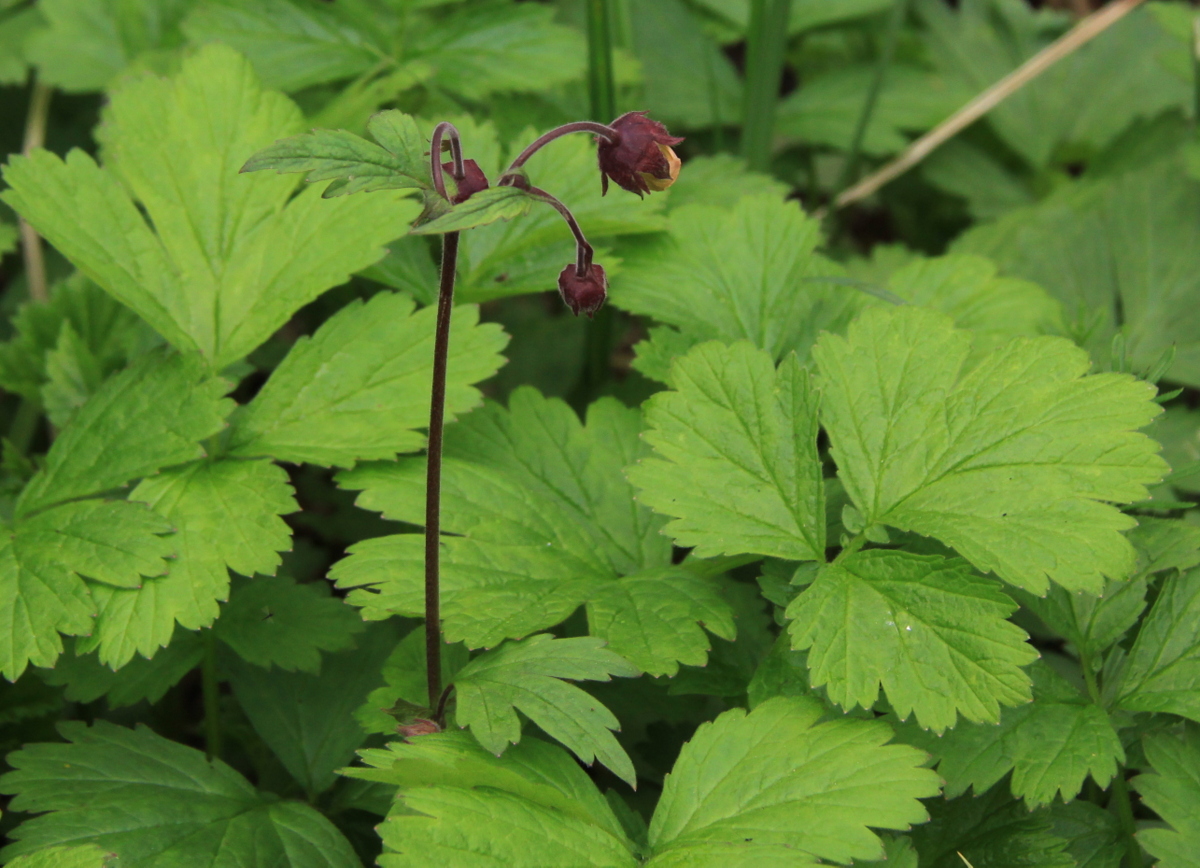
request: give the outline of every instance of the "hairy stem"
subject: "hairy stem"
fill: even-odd
[[[790,16],[791,0],[751,0],[751,12],[747,43],[746,77],[743,107],[742,155],[751,169],[766,170],[770,162],[776,107],[779,99],[780,81],[787,38],[787,24]]]
[[[19,228],[30,300],[44,302],[49,298],[44,256],[40,237],[34,228],[22,217],[19,221]],[[32,88],[25,130],[22,152],[27,156],[35,149],[44,146],[52,88],[40,80],[35,80]]]
[[[512,163],[499,181],[499,185],[511,184],[511,180],[507,176],[515,172],[540,149],[552,141],[565,135],[577,132],[589,132],[606,139],[612,143],[619,143],[620,135],[617,130],[607,125],[591,121],[579,121],[566,124],[551,130],[539,137],[522,151]]]
[[[616,98],[614,77],[609,0],[587,0],[588,74],[590,114],[594,117],[616,118]]]
[[[526,191],[540,200],[554,207],[563,217],[575,237],[577,246],[577,274],[581,276],[589,270],[592,262],[594,251],[584,235],[576,219],[570,210],[558,199],[544,190],[536,187],[528,187]]]
[[[220,759],[222,752],[222,736],[220,718],[220,698],[216,654],[216,642],[211,628],[203,632],[202,687],[204,714],[205,738],[205,748],[206,756],[209,760]]]
[[[432,135],[430,156],[431,160],[431,173],[436,191],[444,199],[449,199],[445,186],[441,156],[443,137],[448,135],[450,144],[453,166],[452,175],[456,181],[461,181],[465,176],[465,165],[463,160],[459,133],[453,125],[447,122],[442,122],[436,126]]]
[[[429,708],[437,708],[441,691],[440,574],[440,516],[441,480],[447,364],[456,267],[459,242],[459,232],[444,234],[435,336],[427,458],[425,544],[425,628]]]

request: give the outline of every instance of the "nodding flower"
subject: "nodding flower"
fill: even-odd
[[[641,196],[645,193],[666,190],[678,178],[681,162],[672,147],[682,142],[684,138],[671,136],[663,124],[648,117],[646,112],[629,112],[614,120],[610,127],[619,134],[615,141],[598,136],[598,160],[602,175],[602,191],[607,193],[609,179],[624,189]]]
[[[607,280],[603,266],[590,262],[581,277],[577,272],[577,263],[570,263],[559,275],[558,286],[561,297],[577,317],[582,311],[591,319],[607,298]]]

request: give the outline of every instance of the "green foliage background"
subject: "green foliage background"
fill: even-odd
[[[1196,866],[1200,849],[1200,176],[1190,4],[1149,1],[868,199],[821,218],[846,178],[879,165],[1070,27],[1083,4],[1006,0],[794,0],[775,42],[785,64],[779,94],[755,89],[747,45],[762,45],[760,0],[609,0],[617,110],[646,110],[685,138],[679,181],[644,200],[600,186],[591,136],[558,139],[526,164],[530,179],[571,206],[610,278],[610,303],[594,321],[571,318],[553,290],[573,243],[557,214],[507,186],[451,209],[429,197],[428,138],[437,121],[453,121],[468,156],[492,179],[539,132],[589,115],[586,0],[0,0],[0,430],[0,722],[3,864],[15,866],[671,866]],[[439,232],[463,229],[448,378],[442,549],[443,680],[453,683],[447,732],[400,737],[426,703],[422,524]],[[744,107],[775,112],[769,152],[739,147]],[[43,238],[45,263],[33,261],[17,223]]]

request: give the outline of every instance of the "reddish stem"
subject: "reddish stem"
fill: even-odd
[[[443,138],[447,133],[449,137],[453,166],[452,176],[458,182],[462,181],[465,176],[465,167],[462,155],[460,137],[456,128],[448,122],[441,122],[435,128],[432,136],[431,147],[431,171],[435,188],[439,195],[446,200],[450,199],[445,188],[441,155]]]
[[[589,132],[607,139],[612,145],[620,142],[620,133],[611,126],[590,121],[580,121],[566,124],[551,130],[541,136],[524,149],[513,162],[498,182],[500,186],[510,183],[508,176],[520,168],[535,153],[550,142],[562,136],[576,132]]]

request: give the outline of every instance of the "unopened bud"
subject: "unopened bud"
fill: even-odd
[[[467,159],[464,163],[464,177],[461,181],[456,179],[457,192],[450,200],[452,204],[459,204],[467,199],[473,194],[489,187],[487,179],[475,160]],[[452,175],[454,167],[453,161],[443,163],[443,171]]]
[[[571,263],[560,273],[558,284],[561,297],[577,316],[582,312],[587,314],[590,319],[604,303],[607,295],[607,281],[603,267],[593,263],[582,276],[577,275],[577,264]]]

